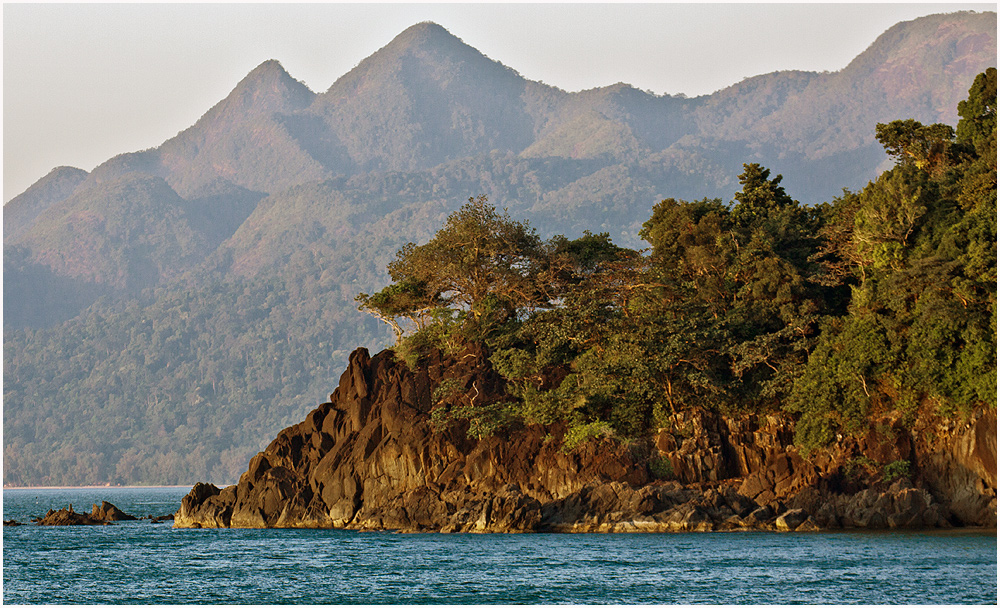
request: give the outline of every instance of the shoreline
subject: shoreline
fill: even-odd
[[[3,490],[64,490],[87,489],[101,490],[118,489],[161,489],[184,488],[189,488],[193,486],[193,485],[145,485],[129,486],[107,485],[79,486],[3,486]]]

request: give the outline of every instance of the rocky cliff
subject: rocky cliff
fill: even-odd
[[[654,437],[639,441],[591,440],[568,452],[561,447],[564,428],[514,425],[500,435],[471,439],[466,420],[433,421],[435,389],[445,381],[479,397],[478,404],[505,399],[501,379],[492,369],[483,350],[474,346],[450,356],[435,352],[414,372],[387,350],[372,358],[364,348],[354,352],[335,392],[300,423],[282,431],[267,449],[253,457],[237,484],[223,489],[198,483],[183,500],[174,527],[304,527],[458,532],[599,531],[690,531],[744,529],[812,530],[843,527],[884,528],[996,525],[996,411],[980,412],[961,424],[928,419],[907,432],[898,422],[883,421],[864,438],[844,440],[834,450],[805,457],[792,445],[793,421],[781,415],[729,417],[706,411],[680,413]]]

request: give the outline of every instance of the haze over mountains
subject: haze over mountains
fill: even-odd
[[[329,393],[353,347],[386,345],[388,333],[354,308],[354,295],[386,284],[385,264],[405,242],[426,240],[468,197],[483,194],[518,218],[526,218],[544,235],[607,231],[620,245],[639,247],[638,229],[661,198],[733,197],[743,162],[757,162],[782,175],[787,192],[804,203],[819,203],[864,185],[886,166],[886,156],[874,136],[874,124],[901,118],[957,124],[956,107],[977,74],[996,63],[996,13],[960,13],[927,17],[892,27],[843,70],[832,73],[780,72],[749,78],[708,97],[655,96],[623,84],[573,93],[522,78],[515,70],[489,59],[433,22],[414,25],[321,93],[312,92],[273,60],[259,65],[195,124],[155,149],[118,155],[89,172],[60,166],[4,206],[5,483],[188,483],[197,478],[231,482],[254,451]]]

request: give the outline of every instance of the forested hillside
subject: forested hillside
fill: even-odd
[[[758,237],[783,254],[795,250],[802,260],[767,259],[796,280],[788,310],[757,302],[728,321],[727,330],[748,338],[728,357],[743,357],[726,385],[731,397],[795,401],[787,385],[763,372],[786,364],[763,356],[798,318],[810,319],[807,337],[784,344],[774,356],[799,363],[812,348],[837,348],[818,339],[817,319],[842,309],[859,286],[844,278],[813,282],[834,272],[809,257],[877,174],[891,164],[874,127],[901,117],[956,126],[955,109],[977,74],[996,62],[996,14],[959,13],[929,17],[894,27],[842,71],[830,74],[778,73],[752,78],[712,95],[694,99],[654,95],[620,84],[575,94],[524,79],[433,24],[415,25],[320,94],[311,92],[272,60],[255,69],[197,123],[157,148],[116,156],[88,174],[68,167],[55,170],[4,207],[4,484],[189,483],[194,479],[233,481],[254,451],[328,394],[356,345],[380,348],[394,342],[391,329],[357,310],[357,293],[375,293],[392,280],[385,267],[407,242],[426,243],[467,198],[482,195],[549,239],[558,233],[598,251],[653,247],[652,257],[632,254],[652,269],[670,247],[669,239],[739,234],[737,251],[717,252],[722,261],[756,266],[745,246],[757,247],[754,230],[727,201],[745,196],[748,180],[767,190],[774,174],[801,203],[777,236]],[[666,230],[687,216],[714,218],[716,233],[669,236]],[[705,403],[720,398],[697,372],[682,374]],[[885,289],[874,268],[862,265],[865,289]],[[947,172],[933,175],[939,191],[961,163],[953,158]],[[719,315],[718,302],[703,302],[698,315]],[[969,143],[960,126],[955,151]],[[762,327],[742,328],[758,317],[769,319]],[[697,273],[679,282],[708,279]]]

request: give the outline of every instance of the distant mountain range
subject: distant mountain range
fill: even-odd
[[[354,309],[353,295],[386,284],[385,264],[402,244],[428,238],[468,197],[483,194],[518,218],[526,218],[544,235],[607,231],[621,246],[642,246],[636,234],[655,203],[664,198],[732,198],[744,162],[757,162],[784,176],[786,191],[804,203],[819,203],[866,184],[888,163],[874,136],[874,124],[901,118],[957,124],[956,107],[979,72],[996,64],[996,13],[958,13],[925,17],[893,26],[844,69],[835,73],[777,72],[748,79],[716,93],[696,98],[656,96],[623,83],[573,94],[520,76],[431,22],[410,27],[323,92],[315,94],[272,60],[258,66],[195,124],[154,149],[119,155],[88,172],[58,167],[4,206],[4,483],[190,483],[198,478],[231,481],[262,443],[324,398],[354,346],[385,344],[387,333]]]

